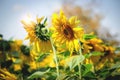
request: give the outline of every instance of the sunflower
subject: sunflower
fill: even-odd
[[[53,24],[52,28],[51,28],[54,32],[52,36],[52,37],[54,41],[54,42],[62,44],[65,43],[67,48],[70,52],[73,52],[74,50],[78,51],[80,47],[79,42],[79,40],[83,40],[82,39],[84,32],[83,28],[80,28],[79,25],[79,20],[76,19],[78,18],[74,16],[69,19],[67,19],[67,18],[64,14],[62,10],[61,10],[59,15],[57,14],[53,14],[52,19],[52,24]]]
[[[93,47],[92,50],[97,51],[104,51],[103,44],[102,46],[103,41],[101,39],[97,38],[93,38],[93,39],[88,40],[89,45]]]
[[[0,70],[0,80],[17,80],[17,79],[16,75],[15,75],[11,73],[5,68],[1,69]]]
[[[105,51],[104,49],[104,54],[103,59],[105,59],[110,62],[112,62],[110,63],[114,62],[115,55],[114,51],[115,53],[115,48],[111,46],[106,46]]]
[[[13,65],[14,71],[18,71],[22,69],[20,68],[22,68],[20,64],[15,64]]]
[[[89,40],[84,40],[83,45],[83,53],[89,53],[95,51],[103,52],[104,50],[103,41],[101,39],[97,38],[93,38]]]
[[[10,44],[11,48],[11,52],[16,51],[20,51],[20,47],[23,43],[23,41],[21,40],[13,40],[13,42],[12,40]]]
[[[47,51],[51,50],[51,45],[48,29],[44,26],[46,26],[46,21],[47,19],[44,20],[44,23],[41,23],[44,18],[45,17],[38,18],[37,16],[36,21],[37,22],[34,22],[30,20],[31,21],[27,20],[28,21],[23,20],[21,21],[24,25],[25,30],[28,32],[27,38],[25,38],[30,40],[30,43],[32,43],[36,49],[37,52],[49,52]]]

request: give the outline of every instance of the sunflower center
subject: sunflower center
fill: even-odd
[[[35,29],[35,33],[38,38],[43,41],[46,41],[50,39],[49,34],[48,36],[48,31],[43,24],[40,24],[36,25]]]
[[[69,25],[66,25],[63,30],[63,32],[66,38],[67,37],[69,39],[73,39],[74,35],[73,31]]]

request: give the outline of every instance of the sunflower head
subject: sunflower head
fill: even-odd
[[[82,29],[79,25],[80,23],[79,24],[80,21],[76,19],[78,18],[74,16],[69,19],[65,16],[62,10],[61,10],[59,15],[57,14],[53,14],[52,20],[53,28],[52,26],[53,33],[52,38],[53,36],[54,41],[61,44],[61,43],[65,43],[67,48],[71,51],[69,52],[74,52],[72,51],[77,50],[78,51],[80,47],[79,42],[80,39],[81,41],[84,33],[83,27]]]
[[[44,41],[45,41],[49,40],[49,36],[48,33],[49,33],[46,27],[46,24],[47,18],[45,19],[43,23],[42,24],[42,20],[45,18],[43,17],[40,18],[36,17],[36,22],[30,21],[32,20],[26,20],[28,21],[23,20],[21,21],[24,25],[25,30],[29,33],[28,34],[27,39],[30,39],[31,42],[35,41],[37,39]]]
[[[22,22],[24,25],[25,30],[29,33],[28,34],[27,39],[30,39],[30,43],[32,43],[34,47],[35,46],[36,47],[36,51],[39,52],[45,52],[50,50],[51,48],[50,38],[48,28],[47,30],[46,25],[47,17],[43,22],[44,17],[38,18],[37,16],[36,21],[36,22],[31,21],[28,23],[25,22],[27,21],[22,20]]]

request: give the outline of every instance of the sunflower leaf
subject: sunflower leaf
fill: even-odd
[[[98,56],[103,55],[103,53],[96,51],[94,51],[88,54],[83,55],[86,57],[84,58],[90,58],[92,56]]]
[[[91,71],[87,72],[89,73],[85,73],[87,74],[83,76],[85,80],[97,80],[96,77],[96,75]]]
[[[39,62],[43,61],[49,54],[41,54],[36,61]]]
[[[13,63],[15,64],[19,64],[23,61],[20,59],[15,59],[17,60]]]
[[[69,65],[70,70],[74,69],[79,63],[83,61],[85,57],[82,55],[81,56],[77,55],[78,56],[74,56],[70,57],[70,58],[67,62],[68,67]]]
[[[115,69],[120,68],[120,62],[117,63],[113,66],[109,69]]]
[[[45,18],[44,23],[45,24],[47,20],[47,18]]]
[[[42,76],[46,73],[49,72],[50,69],[47,70],[43,72],[39,71],[37,71],[29,76],[28,79],[40,78]]]
[[[19,52],[17,51],[13,51],[12,54],[13,57],[18,58],[19,56]]]
[[[116,50],[120,51],[120,47],[117,47]]]
[[[91,38],[96,38],[96,35],[86,34],[84,34],[83,38],[86,40],[93,39]]]
[[[93,56],[96,56],[103,55],[103,53],[96,51],[94,51],[90,53],[92,57]]]
[[[82,68],[83,72],[82,70],[82,75],[85,76],[89,71],[90,73],[91,67],[92,69],[92,64],[85,64],[81,66],[83,67]]]

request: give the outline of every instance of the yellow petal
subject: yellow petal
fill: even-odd
[[[36,18],[38,24],[41,23],[41,22],[44,18],[44,16],[40,18],[39,19],[37,15]]]

